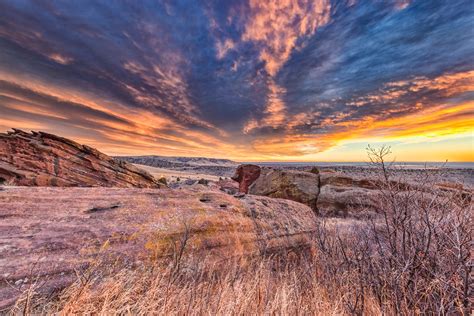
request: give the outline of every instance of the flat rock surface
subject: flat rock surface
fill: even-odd
[[[45,281],[40,290],[47,293],[63,287],[76,278],[74,271],[84,269],[99,257],[103,260],[133,264],[159,257],[170,255],[170,243],[188,231],[190,238],[185,252],[215,257],[219,260],[243,255],[252,255],[304,247],[308,245],[309,233],[313,231],[316,218],[310,207],[292,201],[247,195],[241,198],[236,198],[218,190],[198,187],[193,189],[75,188],[31,187],[4,187],[0,194],[0,310],[14,301],[20,293],[38,276],[42,276]]]

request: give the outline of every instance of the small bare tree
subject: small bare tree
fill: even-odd
[[[473,215],[470,195],[454,190],[449,191],[441,190],[436,186],[436,172],[432,170],[422,170],[415,180],[393,175],[402,174],[395,169],[393,162],[387,162],[392,149],[386,146],[377,149],[369,146],[367,150],[371,166],[379,170],[380,181],[376,181],[378,189],[377,210],[378,216],[371,218],[367,225],[361,225],[350,234],[331,233],[321,223],[317,236],[320,260],[325,279],[338,282],[339,288],[345,288],[339,279],[335,280],[331,275],[343,273],[346,291],[343,299],[348,310],[354,314],[363,314],[366,297],[375,297],[381,311],[385,313],[410,314],[459,314],[468,315],[472,307],[472,294],[473,284],[472,277]]]

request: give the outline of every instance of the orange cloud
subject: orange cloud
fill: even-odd
[[[93,110],[90,115],[79,118],[68,113],[67,109],[61,108],[62,112],[54,112],[54,105],[37,103],[28,99],[29,95],[13,94],[0,90],[0,96],[9,97],[12,101],[4,101],[0,108],[16,110],[26,114],[20,119],[15,119],[15,114],[3,114],[0,124],[1,130],[7,130],[13,127],[34,130],[41,130],[59,134],[93,146],[111,154],[151,153],[171,155],[180,153],[184,155],[202,155],[207,152],[217,157],[224,156],[230,152],[238,156],[245,156],[244,152],[239,153],[239,148],[218,138],[227,134],[215,128],[199,131],[192,130],[180,122],[147,109],[128,107],[119,103],[97,98],[97,96],[89,95],[83,91],[76,91],[72,88],[68,89],[57,88],[53,85],[47,85],[38,80],[23,81],[6,73],[0,73],[0,77],[6,81],[21,87],[23,91],[29,91],[45,96],[44,100],[51,100],[65,104],[72,103],[86,111]],[[97,138],[86,136],[90,133],[83,133],[87,128],[88,122],[97,128],[89,132],[97,134]],[[46,123],[37,122],[27,119],[34,115]],[[76,119],[81,119],[84,126],[77,126]],[[97,115],[103,113],[110,116]]]
[[[279,126],[284,122],[285,118],[285,105],[282,99],[282,95],[287,91],[273,82],[270,82],[268,87],[270,91],[268,97],[267,106],[265,112],[268,116],[262,121],[263,125],[268,126],[275,127]]]
[[[325,24],[329,21],[330,7],[330,1],[326,0],[312,1],[297,1],[285,0],[267,1],[251,0],[249,4],[251,13],[242,38],[245,41],[257,42],[262,47],[260,55],[260,59],[265,62],[265,66],[268,73],[273,76],[277,73],[280,68],[288,59],[293,49],[297,46],[296,42],[301,37],[313,34],[316,30],[316,28]]]
[[[373,141],[409,140],[411,138],[421,139],[426,138],[437,138],[474,132],[474,101],[454,106],[443,106],[425,110],[413,115],[409,115],[397,118],[377,121],[375,117],[366,117],[362,121],[337,124],[342,130],[326,134],[310,134],[288,135],[283,137],[257,140],[253,143],[253,148],[258,152],[264,155],[271,155],[276,159],[291,160],[298,156],[302,156],[325,151],[343,142],[358,141],[362,140]]]
[[[265,71],[273,78],[286,62],[294,49],[301,47],[296,44],[298,40],[313,34],[317,28],[329,22],[331,5],[329,0],[309,1],[297,1],[285,0],[267,1],[251,0],[249,21],[246,25],[242,40],[256,43],[260,49],[260,58],[265,64]],[[276,84],[274,80],[270,77],[268,85],[269,90],[265,112],[266,118],[259,122],[258,126],[269,126],[274,128],[283,125],[285,121],[285,105],[282,99],[285,90]],[[243,130],[246,134],[254,128],[253,120],[249,120]]]
[[[430,80],[423,77],[418,77],[411,80],[388,83],[382,91],[376,94],[371,94],[357,99],[349,104],[356,107],[367,106],[376,102],[383,102],[392,101],[396,105],[376,114],[367,115],[357,120],[351,120],[352,111],[338,113],[322,120],[318,126],[328,128],[330,132],[311,134],[299,134],[294,131],[297,127],[305,124],[310,125],[315,116],[319,116],[319,112],[299,113],[285,119],[286,125],[286,135],[282,137],[258,139],[253,142],[253,147],[255,151],[264,155],[272,155],[276,159],[290,159],[325,151],[344,142],[367,140],[401,140],[445,137],[455,135],[474,133],[474,101],[465,102],[457,104],[444,103],[436,104],[425,104],[421,99],[415,106],[407,105],[416,111],[408,111],[407,114],[391,118],[391,114],[405,114],[406,106],[400,103],[403,97],[407,94],[424,90],[437,92],[440,97],[447,98],[474,90],[474,71],[467,71],[458,73],[443,75]],[[258,128],[259,124],[254,122],[251,128]]]
[[[375,115],[368,115],[359,121],[351,120],[351,112],[340,112],[324,119],[320,124],[329,130],[323,134],[297,133],[298,126],[303,125],[313,126],[315,117],[319,117],[321,113],[317,112],[299,113],[289,117],[280,98],[285,90],[278,86],[270,84],[269,100],[266,117],[260,122],[252,120],[246,125],[247,133],[262,126],[285,126],[284,135],[269,137],[259,137],[248,145],[238,145],[223,132],[219,133],[212,129],[198,131],[190,129],[180,122],[147,109],[129,107],[111,100],[100,99],[83,91],[77,91],[72,88],[65,89],[46,84],[33,78],[28,81],[0,72],[1,78],[30,90],[43,94],[60,102],[72,102],[86,108],[105,113],[120,120],[92,116],[83,118],[99,127],[94,131],[98,136],[94,137],[82,131],[86,126],[76,126],[75,117],[67,116],[67,112],[55,112],[51,106],[30,100],[27,95],[17,95],[12,92],[4,92],[0,94],[11,99],[2,103],[4,108],[32,114],[47,120],[43,121],[4,115],[0,120],[0,128],[4,130],[14,127],[58,133],[98,148],[110,154],[149,154],[228,157],[238,160],[287,160],[302,159],[347,142],[365,140],[369,141],[386,140],[396,140],[407,141],[423,139],[437,139],[454,135],[462,135],[472,133],[474,124],[474,102],[430,104],[424,104],[422,99],[418,101],[415,112],[388,118],[387,114],[397,113],[398,109],[393,107]],[[365,106],[371,102],[380,102],[393,101],[396,105],[408,92],[417,93],[423,91],[438,91],[441,97],[452,97],[473,89],[474,71],[444,75],[430,80],[422,77],[390,83],[377,94],[371,94],[355,101]],[[140,66],[128,64],[129,71],[141,71]],[[167,79],[172,85],[174,80],[171,75]],[[67,125],[71,127],[65,130],[57,129]],[[152,71],[164,72],[160,68]]]

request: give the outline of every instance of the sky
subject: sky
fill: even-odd
[[[142,154],[219,157],[243,161],[365,161],[365,146],[391,145],[397,161],[474,161],[474,5],[472,0],[383,0],[363,1],[359,0],[205,1],[196,0],[112,1],[46,1],[2,0],[0,4],[0,133],[14,128],[54,133],[94,147],[110,155],[137,155]]]

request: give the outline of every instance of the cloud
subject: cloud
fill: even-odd
[[[49,58],[60,64],[66,65],[71,63],[74,60],[71,58],[69,58],[65,56],[58,54],[52,54],[48,56],[50,57]]]
[[[357,1],[335,0],[307,1],[227,1],[206,3],[187,1],[100,2],[86,5],[82,2],[50,2],[0,1],[0,129],[13,127],[39,129],[77,139],[111,153],[147,153],[230,157],[236,159],[301,159],[317,155],[347,142],[374,139],[440,138],[468,133],[473,95],[473,71],[474,39],[471,35],[474,8],[468,0],[442,1]]]
[[[263,113],[265,117],[259,122],[259,126],[277,128],[284,122],[286,106],[282,97],[285,92],[284,88],[278,85],[273,78],[288,60],[293,50],[303,47],[306,39],[315,33],[317,28],[329,22],[331,5],[328,0],[308,1],[292,1],[286,0],[266,1],[251,0],[249,4],[249,15],[242,38],[243,41],[250,41],[258,47],[260,60],[264,62],[267,74],[271,77],[268,82],[267,102]],[[253,117],[243,128],[244,132],[250,132],[255,119]]]
[[[217,41],[216,46],[217,53],[217,57],[218,59],[222,59],[227,53],[227,52],[235,47],[235,43],[230,39],[225,39],[223,42]]]
[[[158,150],[163,153],[172,154],[176,152],[185,152],[197,154],[202,151],[217,152],[231,148],[235,149],[233,145],[229,145],[214,137],[201,132],[190,130],[177,122],[156,115],[144,109],[137,111],[131,111],[126,108],[115,107],[113,112],[99,105],[100,100],[90,100],[83,96],[72,99],[66,94],[61,94],[54,90],[48,91],[46,87],[36,86],[26,86],[15,83],[0,81],[0,110],[2,114],[0,125],[5,129],[9,129],[12,122],[21,128],[53,132],[62,131],[62,135],[73,138],[92,145],[97,144],[102,149],[115,154],[125,154],[129,152],[139,153],[145,150],[150,151]]]
[[[401,139],[410,137],[425,138],[442,137],[461,134],[472,133],[474,124],[474,71],[469,71],[442,75],[431,80],[423,77],[416,77],[410,80],[389,82],[380,91],[356,98],[347,102],[346,111],[323,115],[319,112],[305,113],[298,113],[290,119],[286,129],[279,137],[268,137],[254,142],[254,148],[259,152],[266,154],[272,153],[276,156],[302,156],[322,152],[343,142],[360,139],[385,140]],[[258,129],[259,125],[254,123],[253,128]],[[373,112],[374,106],[381,110]]]
[[[247,23],[242,38],[245,41],[249,41],[256,42],[260,50],[260,59],[265,62],[265,69],[270,76],[275,76],[279,69],[288,59],[293,49],[297,46],[302,45],[301,40],[313,34],[317,28],[329,22],[331,5],[328,0],[308,1],[294,1],[286,0],[266,1],[250,0],[249,4],[250,10]]]

